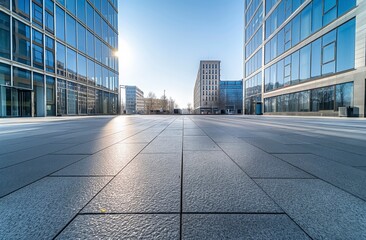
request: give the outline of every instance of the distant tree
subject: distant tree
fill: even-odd
[[[155,93],[151,92],[149,92],[147,96],[144,100],[145,110],[146,113],[149,114],[151,113],[151,110],[154,110],[154,106],[156,101],[156,97]]]

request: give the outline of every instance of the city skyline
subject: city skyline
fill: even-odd
[[[243,10],[244,4],[242,0],[227,1],[221,0],[207,1],[169,1],[165,0],[147,1],[136,0],[138,1],[120,1],[119,6],[119,29],[120,85],[135,85],[142,89],[146,96],[150,91],[161,97],[166,89],[166,95],[175,99],[180,108],[186,108],[188,103],[193,104],[193,90],[197,72],[197,66],[201,60],[222,60],[221,79],[243,79],[243,52],[242,48],[243,38],[243,20],[244,14]]]

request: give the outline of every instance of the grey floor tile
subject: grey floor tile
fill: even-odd
[[[356,167],[356,168],[361,170],[366,171],[366,167]]]
[[[167,136],[181,136],[183,135],[183,131],[182,128],[178,128],[176,129],[172,128],[168,128],[162,132],[159,136],[163,137],[164,135],[164,137]]]
[[[52,177],[43,179],[20,190],[0,199],[0,210],[1,214],[0,221],[0,238],[5,239],[51,239],[71,220],[110,179],[111,178],[56,178]]]
[[[206,136],[206,134],[200,129],[192,129],[188,128],[184,130],[184,136]]]
[[[366,156],[364,156],[344,151],[331,148],[319,145],[317,145],[312,147],[310,152],[314,154],[328,159],[334,161],[350,166],[366,166]],[[344,145],[344,149],[347,149],[348,145]]]
[[[191,150],[195,150],[200,151],[198,150],[204,151],[217,150],[219,151],[220,149],[209,137],[205,136],[185,136],[184,139],[183,150],[187,150],[187,151]]]
[[[147,145],[145,144],[116,144],[93,155],[88,156],[84,159],[61,170],[53,174],[58,176],[65,175],[69,176],[72,175],[78,176],[85,175],[83,176],[94,175],[114,175],[118,173],[129,162]]]
[[[57,239],[170,239],[179,239],[180,223],[180,218],[178,214],[170,214],[172,215],[164,214],[146,214],[148,215],[136,214],[124,215],[78,215],[69,226],[59,235]]]
[[[181,158],[181,154],[139,154],[101,193],[100,192],[82,212],[87,213],[99,212],[103,207],[108,212],[116,213],[137,212],[179,212],[180,208],[180,190]]]
[[[310,239],[287,215],[283,214],[188,214],[183,214],[183,239],[254,239],[282,239],[292,239],[296,240],[305,239]]]
[[[184,152],[183,185],[183,211],[186,212],[273,212],[281,212],[281,210],[262,190],[221,151],[197,152],[188,152]]]
[[[142,153],[180,153],[182,150],[182,136],[159,136],[153,140],[143,151]]]
[[[23,150],[6,154],[0,156],[0,168],[3,168],[29,160],[40,157],[44,155],[46,155],[72,146],[72,144],[44,144],[42,145]]]
[[[317,177],[326,181],[365,200],[366,200],[366,190],[365,186],[366,180],[366,172],[361,170],[338,163],[327,159],[310,154],[287,154],[283,155],[276,155],[280,158],[312,174]]]
[[[359,199],[329,184],[317,179],[272,179],[270,180],[256,180],[259,184],[281,207],[294,221],[314,239],[366,239],[366,203]]]
[[[312,150],[313,145],[307,144],[291,144],[293,145],[279,143],[273,140],[262,138],[241,138],[242,140],[267,152],[273,154],[278,153],[276,154],[285,153],[311,153],[311,148]]]
[[[10,193],[26,185],[44,177],[60,169],[81,159],[86,156],[80,155],[47,155],[28,161],[6,168],[0,170],[0,197]]]
[[[152,132],[148,133],[144,131],[144,132],[137,134],[126,139],[121,142],[122,143],[148,143],[152,141],[157,135],[158,137],[159,132]]]
[[[314,177],[295,167],[251,145],[247,143],[243,142],[241,143],[219,143],[219,146],[252,178],[314,178]]]

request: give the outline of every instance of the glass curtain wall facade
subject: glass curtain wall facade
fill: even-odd
[[[220,106],[221,114],[240,114],[242,113],[243,105],[243,81],[241,80],[239,81],[220,81]]]
[[[0,117],[18,117],[70,115],[105,114],[117,114],[118,84],[118,60],[115,54],[118,48],[118,0],[6,0],[0,2]]]
[[[365,79],[362,75],[365,71],[365,49],[356,44],[365,42],[365,33],[359,32],[366,14],[366,1],[360,0],[245,0],[245,71],[244,76],[245,114],[253,114],[255,104],[261,101],[264,105],[264,113],[273,114],[330,115],[338,115],[338,107],[352,107],[356,109],[355,115],[363,118],[365,109]],[[337,93],[337,89],[345,89],[346,95]],[[362,87],[356,89],[355,85]]]

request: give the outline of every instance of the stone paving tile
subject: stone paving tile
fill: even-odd
[[[315,156],[311,154],[285,154],[283,155],[275,155],[278,157],[312,174],[317,177],[326,181],[365,200],[366,200],[366,189],[365,185],[366,181],[366,174],[364,171],[335,162],[321,157]]]
[[[157,135],[158,137],[159,132],[152,132],[148,133],[144,132],[141,132],[122,141],[121,143],[148,143],[152,141]]]
[[[0,239],[51,239],[71,220],[111,178],[58,178],[52,177],[43,179],[9,195],[0,199],[0,228]]]
[[[85,213],[98,213],[102,208],[106,209],[107,213],[156,212],[179,212],[180,208],[180,190],[181,158],[181,154],[139,154],[110,184],[89,203],[83,211]]]
[[[295,222],[314,239],[366,239],[366,203],[363,201],[333,186],[320,180],[314,179],[269,179],[271,180],[258,179],[256,181]]]
[[[356,168],[361,170],[366,171],[366,167],[356,167]]]
[[[40,157],[47,154],[53,153],[62,149],[72,146],[72,144],[45,144],[43,145],[37,146],[30,149],[26,149],[19,151],[7,154],[1,155],[0,158],[0,169],[6,167],[23,162],[29,160]]]
[[[61,170],[53,174],[54,175],[60,176],[64,175],[69,176],[75,175],[76,176],[107,175],[115,175],[144,148],[147,144],[116,144],[93,155],[89,156],[84,159]]]
[[[216,150],[220,150],[219,148],[209,137],[205,136],[185,136],[184,139],[183,150],[188,150],[186,151],[193,150],[199,150],[203,151]]]
[[[0,197],[10,193],[26,185],[44,177],[56,171],[85,157],[85,155],[47,155],[28,161],[6,168],[0,170]]]
[[[73,221],[56,239],[170,239],[179,239],[180,231],[180,218],[179,214],[144,214],[120,214],[116,215],[78,215]]]
[[[283,214],[183,214],[183,239],[245,239],[261,239],[265,240],[270,239],[292,239],[297,240],[306,239],[310,239],[287,215]]]
[[[183,134],[183,129],[181,128],[177,129],[179,128],[176,129],[172,128],[168,128],[162,132],[159,136],[163,137],[164,136],[182,136]]]
[[[164,136],[160,136],[160,135],[152,141],[142,152],[143,153],[180,153],[182,150],[182,136],[168,136],[170,137]]]
[[[206,136],[206,134],[200,129],[185,129],[184,132],[184,136]]]
[[[269,139],[259,138],[241,138],[242,140],[267,152],[268,153],[274,154],[285,153],[310,153],[313,146],[314,145],[306,144],[293,144],[291,145],[279,143]]]
[[[310,150],[310,153],[312,153],[319,156],[350,166],[366,166],[366,156],[364,156],[347,152],[340,150],[329,148],[324,146],[316,145],[317,146],[313,146]]]
[[[314,177],[295,167],[255,147],[247,143],[243,142],[244,143],[219,143],[219,146],[252,178],[314,178]]]
[[[281,210],[262,190],[221,151],[197,152],[191,152],[185,151],[183,158],[183,211],[186,212],[275,212],[281,212]]]

